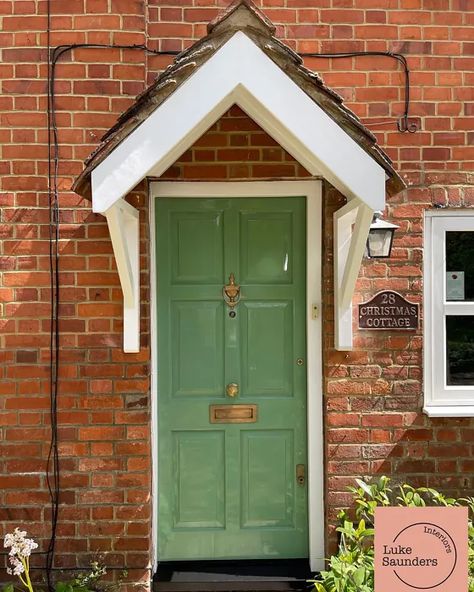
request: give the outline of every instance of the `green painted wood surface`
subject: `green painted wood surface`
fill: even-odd
[[[159,439],[158,443],[159,537],[159,560],[307,557],[308,552],[307,511],[307,487],[296,483],[296,464],[306,464],[306,370],[296,362],[306,356],[305,313],[305,198],[158,199],[156,216],[158,305],[158,393]],[[244,424],[210,424],[209,404],[258,404],[258,422]],[[232,319],[222,297],[222,289],[232,271],[241,287],[241,300]],[[225,386],[231,382],[239,383],[240,393],[234,400],[225,395]]]

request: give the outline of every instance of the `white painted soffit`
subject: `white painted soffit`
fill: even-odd
[[[93,212],[104,213],[118,200],[122,198],[146,176],[159,176],[214,123],[234,104],[238,105],[313,175],[322,176],[349,199],[357,199],[373,210],[383,210],[385,206],[385,170],[372,158],[247,36],[240,30],[194,73],[139,126],[114,149],[91,173]]]

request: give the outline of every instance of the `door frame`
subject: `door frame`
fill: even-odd
[[[311,570],[316,571],[324,568],[325,519],[324,512],[324,470],[322,372],[321,290],[322,274],[322,182],[318,180],[297,181],[192,182],[178,182],[154,181],[149,183],[150,281],[150,339],[151,361],[151,434],[152,456],[152,557],[154,573],[158,565],[158,456],[156,449],[158,438],[158,364],[159,354],[157,346],[157,292],[156,288],[157,270],[155,228],[155,200],[161,197],[180,198],[285,197],[306,197],[306,274],[307,396],[307,436],[308,468],[307,472],[308,494],[309,558]]]

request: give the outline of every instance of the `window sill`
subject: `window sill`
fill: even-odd
[[[430,417],[474,417],[474,404],[472,405],[425,405],[422,411]]]

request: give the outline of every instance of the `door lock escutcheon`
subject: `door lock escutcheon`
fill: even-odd
[[[296,478],[298,485],[303,486],[305,485],[306,478],[305,469],[305,465],[303,464],[300,464],[296,465]]]

